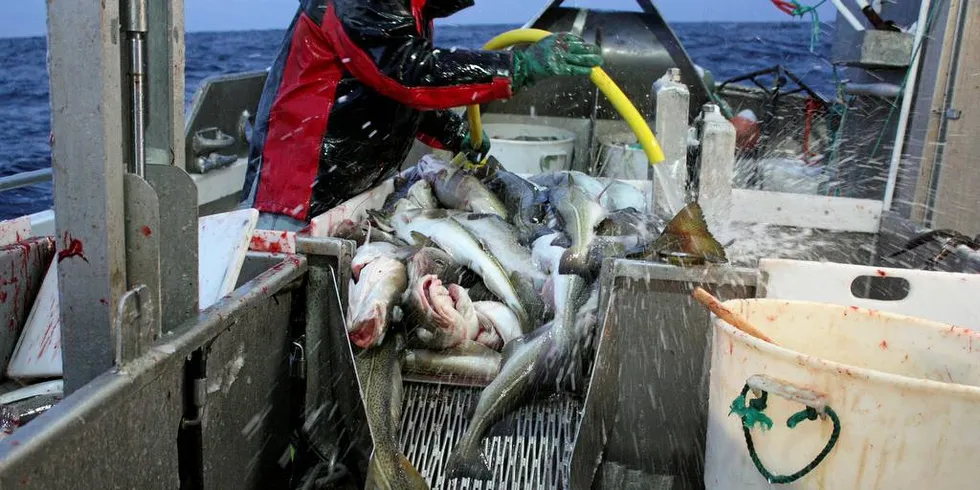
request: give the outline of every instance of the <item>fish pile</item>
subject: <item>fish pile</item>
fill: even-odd
[[[533,399],[564,390],[582,390],[584,375],[581,354],[598,320],[598,275],[603,259],[611,257],[686,263],[726,261],[724,248],[710,235],[697,202],[690,203],[667,224],[651,215],[644,195],[628,183],[613,180],[605,183],[578,171],[562,171],[525,178],[510,172],[494,160],[471,172],[430,155],[398,175],[378,208],[347,215],[330,234],[357,242],[346,319],[349,339],[359,349],[356,362],[375,446],[367,478],[382,488],[400,481],[394,488],[427,488],[417,472],[397,448],[402,374],[410,374],[485,385],[466,432],[448,461],[447,477],[489,480],[492,476],[481,443],[496,422]]]

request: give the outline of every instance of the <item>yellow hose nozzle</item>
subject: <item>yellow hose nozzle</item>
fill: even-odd
[[[665,158],[662,150],[655,136],[642,116],[622,91],[608,75],[600,67],[592,68],[590,79],[608,99],[624,119],[636,136],[651,165],[662,162]],[[501,34],[492,39],[483,46],[485,50],[498,50],[518,44],[537,42],[553,33],[544,30],[536,29],[516,29]],[[472,105],[467,107],[467,115],[470,126],[471,139],[473,146],[478,148],[482,143],[482,124],[479,105]]]

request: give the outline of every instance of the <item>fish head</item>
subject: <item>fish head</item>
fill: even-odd
[[[358,347],[364,349],[380,345],[384,338],[385,330],[385,326],[387,323],[387,310],[381,305],[374,305],[371,309],[358,316],[351,325],[348,331],[348,335],[351,342]]]
[[[447,253],[440,249],[433,247],[423,247],[414,254],[411,258],[408,265],[409,278],[419,278],[430,274],[436,276],[442,280],[454,280],[461,272],[462,267]]]

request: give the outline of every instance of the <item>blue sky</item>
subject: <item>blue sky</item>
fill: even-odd
[[[298,0],[185,0],[186,30],[193,31],[242,30],[285,27],[295,12]],[[769,0],[664,0],[659,2],[655,1],[663,15],[672,22],[695,21],[767,21],[790,20],[790,18],[772,6]],[[476,0],[476,6],[466,10],[449,19],[448,22],[463,24],[472,23],[521,23],[538,12],[547,2],[543,0]],[[3,0],[0,6],[0,37],[13,37],[43,35],[45,31],[45,0]],[[569,0],[564,3],[570,5],[614,9],[638,9],[634,0],[602,0],[580,1]],[[821,19],[832,20],[836,12],[828,1],[819,11]]]

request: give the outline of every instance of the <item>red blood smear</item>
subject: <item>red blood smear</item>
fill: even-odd
[[[270,242],[262,237],[260,236],[253,236],[250,241],[250,250],[256,251],[274,253],[278,253],[282,252],[282,244],[278,241],[274,242]]]
[[[145,226],[142,226],[140,230],[144,237],[149,237],[152,235],[152,231],[148,226],[144,225]]]
[[[878,268],[877,273],[880,277],[886,277],[887,275],[888,274],[884,271],[879,269]]]
[[[87,264],[88,262],[84,255],[84,248],[82,243],[80,240],[72,238],[66,232],[65,237],[65,247],[58,252],[58,263],[70,257],[81,257]]]
[[[882,349],[886,349],[888,348],[888,344],[886,340],[882,340],[881,344],[880,342],[880,346]]]

